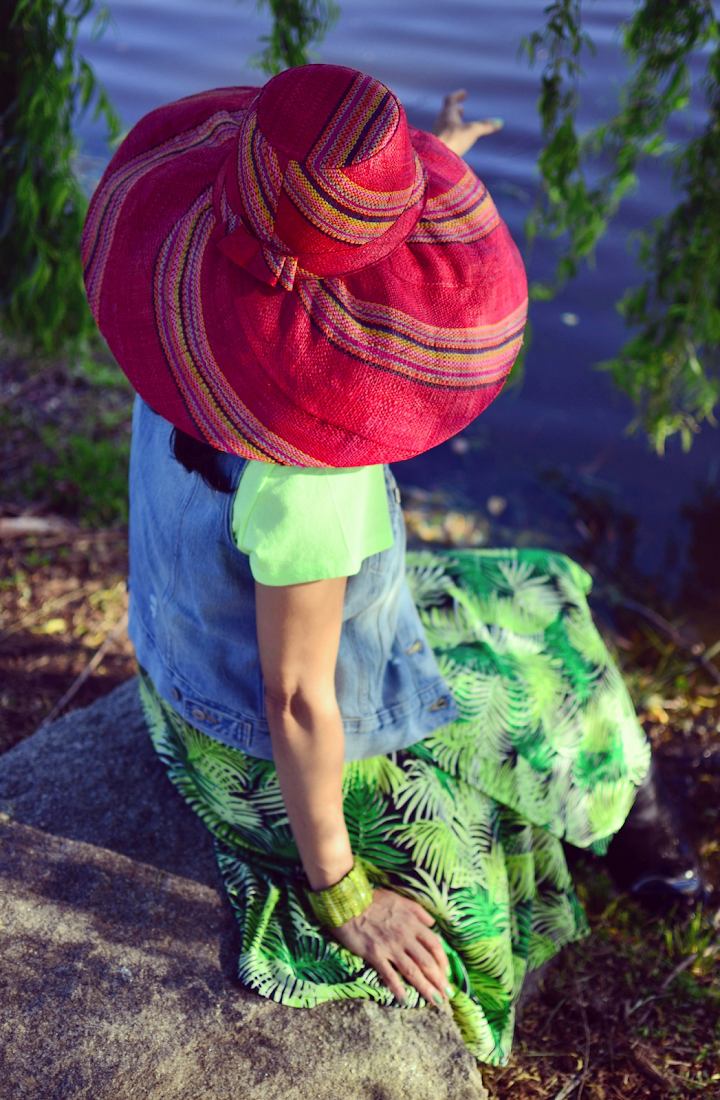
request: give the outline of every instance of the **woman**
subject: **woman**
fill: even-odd
[[[91,203],[82,244],[88,296],[101,330],[137,391],[130,478],[130,631],[141,668],[141,692],[153,741],[173,780],[216,837],[218,862],[242,931],[240,978],[261,994],[300,1008],[350,996],[411,1005],[448,1002],[468,1046],[480,1061],[498,1063],[509,1055],[515,1007],[525,973],[586,932],[559,839],[602,850],[621,825],[648,768],[649,752],[622,682],[589,618],[586,574],[566,557],[538,551],[474,551],[406,556],[398,490],[386,463],[419,454],[461,430],[497,396],[521,345],[528,298],[521,259],[485,188],[458,156],[499,122],[462,123],[459,92],[448,98],[434,136],[409,128],[397,98],[376,80],[347,68],[314,64],[280,74],[261,89],[223,88],[161,107],[139,122],[116,153]]]

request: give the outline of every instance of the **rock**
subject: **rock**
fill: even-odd
[[[88,842],[210,886],[219,885],[211,836],[199,819],[189,810],[168,779],[150,741],[140,706],[135,678],[87,708],[75,710],[0,756],[0,812],[8,813],[13,820],[71,839]]]
[[[434,1008],[407,1010],[351,1000],[308,1009],[290,1009],[254,994],[234,980],[236,928],[217,876],[206,831],[175,792],[149,746],[132,681],[84,711],[76,711],[0,757],[0,948],[3,994],[0,998],[0,1100],[341,1100],[487,1100],[479,1073],[451,1018]]]
[[[116,1100],[138,1096],[150,1100],[311,1100],[402,1100],[480,1100],[486,1096],[479,1075],[450,1018],[434,1009],[408,1011],[351,1000],[304,1011],[285,1008],[227,981],[218,962],[227,917],[216,890],[88,844],[53,837],[29,827],[11,823],[0,826],[1,865],[0,924],[4,994],[0,1002],[0,1090],[3,1100]]]

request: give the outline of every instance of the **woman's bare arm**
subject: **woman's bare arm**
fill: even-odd
[[[335,693],[334,678],[339,645],[346,577],[295,585],[272,587],[256,583],[256,612],[259,649],[266,692],[266,709],[279,783],[295,840],[312,890],[322,889],[338,882],[352,868],[353,858],[343,812],[342,791],[344,732]],[[399,1001],[405,996],[400,973],[428,1000],[442,1000],[446,995],[445,975],[448,963],[440,938],[430,929],[434,919],[416,902],[390,890],[376,889],[370,907],[332,932],[340,942],[372,965]]]
[[[274,757],[283,798],[300,856],[312,889],[317,891],[338,882],[352,867],[353,859],[343,813],[341,784],[344,755],[344,737],[342,721],[335,695],[334,679],[341,626],[346,577],[309,583],[275,587],[256,584],[256,612],[259,649],[265,687],[265,699]]]

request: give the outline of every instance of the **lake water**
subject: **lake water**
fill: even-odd
[[[642,279],[627,244],[628,233],[675,204],[668,169],[654,161],[642,167],[640,190],[627,198],[612,229],[599,246],[595,270],[584,271],[554,302],[532,304],[533,340],[522,385],[505,391],[464,435],[464,444],[449,443],[394,469],[401,483],[445,492],[457,505],[484,510],[490,495],[503,497],[508,505],[493,532],[494,539],[543,530],[551,543],[575,552],[592,535],[607,565],[659,578],[673,594],[687,593],[689,570],[696,569],[695,595],[713,583],[720,525],[720,431],[705,427],[687,456],[673,439],[664,458],[653,455],[643,437],[625,436],[633,407],[592,364],[615,355],[627,336],[613,304],[625,288]],[[505,129],[480,141],[467,159],[488,188],[525,259],[530,280],[550,275],[555,245],[537,241],[529,258],[522,226],[537,187],[534,167],[541,140],[536,106],[540,70],[518,54],[521,37],[541,25],[543,5],[520,0],[499,3],[410,0],[341,0],[341,20],[320,48],[320,60],[359,68],[381,79],[400,96],[412,124],[429,130],[445,93],[463,87],[468,91],[466,117],[503,117]],[[110,0],[114,25],[96,42],[85,27],[80,46],[109,91],[126,129],[156,105],[206,88],[235,84],[263,84],[265,76],[247,65],[270,21],[249,0]],[[598,47],[597,56],[586,60],[580,126],[591,126],[610,112],[625,71],[616,28],[634,9],[633,3],[598,0],[587,10],[586,29]],[[100,128],[86,120],[79,127],[87,166],[97,172],[107,158]],[[691,108],[673,123],[670,139],[682,140],[704,124],[703,98],[696,80]]]

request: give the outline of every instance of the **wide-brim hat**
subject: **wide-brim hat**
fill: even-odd
[[[486,188],[462,160],[430,134],[409,127],[399,100],[379,81],[349,68],[318,64],[291,69],[271,79],[262,89],[241,87],[215,89],[160,107],[142,118],[118,148],[92,198],[81,244],[88,298],[97,324],[131,383],[153,409],[182,430],[222,450],[251,458],[299,466],[356,466],[408,459],[455,435],[487,407],[500,390],[520,349],[527,311],[527,285],[521,257]]]

